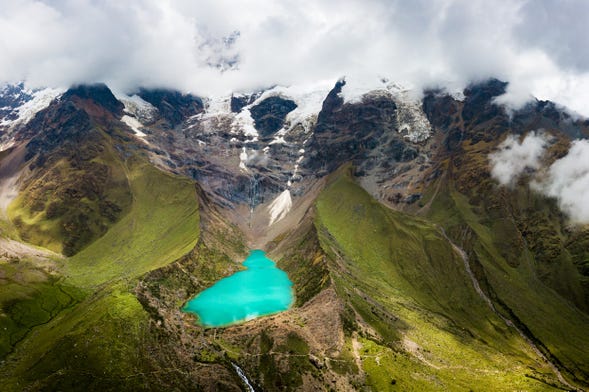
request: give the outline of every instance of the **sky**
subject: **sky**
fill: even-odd
[[[227,94],[232,91],[249,91],[274,85],[312,84],[321,81],[334,81],[344,76],[351,79],[387,78],[418,90],[430,87],[462,88],[471,82],[493,77],[510,82],[508,93],[500,101],[515,107],[525,103],[533,95],[540,99],[549,99],[589,117],[589,49],[588,38],[589,0],[316,0],[239,0],[44,0],[0,0],[0,82],[26,81],[32,87],[65,87],[77,83],[104,82],[118,91],[131,91],[139,86],[176,88],[203,96]]]

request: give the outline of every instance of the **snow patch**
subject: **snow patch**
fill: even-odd
[[[256,140],[259,135],[257,131],[254,126],[254,121],[251,115],[249,108],[244,108],[236,115],[232,124],[232,130],[236,131],[240,131],[247,137],[251,137]]]
[[[323,81],[315,84],[307,84],[291,86],[277,86],[265,91],[252,102],[243,108],[235,117],[232,128],[235,130],[241,130],[244,135],[257,137],[258,133],[254,126],[254,121],[251,116],[250,109],[266,99],[274,96],[278,96],[287,99],[293,100],[297,106],[294,110],[288,113],[285,119],[285,127],[281,130],[283,135],[298,125],[301,125],[307,132],[311,130],[312,126],[316,120],[317,114],[321,111],[323,102],[333,85],[333,81]],[[224,110],[229,111],[228,107]]]
[[[124,104],[124,112],[126,113],[121,119],[121,121],[131,128],[137,137],[142,138],[148,136],[139,129],[144,128],[144,124],[153,122],[156,118],[158,111],[154,106],[144,100],[136,94],[131,96],[119,93],[115,93],[115,97]]]
[[[1,143],[0,144],[0,152],[8,150],[10,148],[15,145],[15,140],[13,139],[11,139],[5,142]]]
[[[270,145],[277,144],[286,144],[286,142],[283,136],[277,136],[269,143]]]
[[[131,116],[136,118],[141,124],[149,123],[155,120],[158,110],[152,105],[141,98],[140,96],[136,95],[129,96],[127,95],[116,93],[115,97],[124,104],[124,112]]]
[[[307,84],[292,86],[278,86],[263,93],[254,103],[260,102],[269,97],[274,96],[280,96],[284,98],[293,100],[297,106],[294,110],[288,113],[285,120],[285,131],[288,131],[298,125],[300,125],[306,130],[310,130],[316,119],[317,114],[321,111],[323,102],[333,86],[333,81],[329,80],[313,84]]]
[[[431,135],[431,125],[424,112],[423,112],[421,99],[416,99],[413,94],[413,93],[407,90],[399,90],[394,95],[397,108],[397,117],[398,131],[403,134],[404,138],[414,143],[422,142],[428,139]]]
[[[342,78],[345,82],[339,95],[344,101],[344,103],[360,103],[366,94],[380,91],[387,92],[388,90],[387,86],[388,80],[380,77],[364,77],[357,76]]]
[[[448,93],[454,100],[462,102],[464,101],[466,97],[465,96],[463,90],[459,89],[455,89],[457,90],[448,90]]]
[[[290,210],[292,206],[292,200],[290,190],[286,189],[274,200],[272,202],[268,207],[270,215],[270,221],[269,226],[276,222],[282,219],[287,215]]]
[[[219,96],[215,97],[211,97],[204,100],[205,110],[201,118],[208,118],[227,115],[232,113],[230,104],[231,100],[231,97],[223,96]]]
[[[26,124],[40,111],[48,107],[53,100],[62,94],[66,90],[55,88],[47,88],[41,90],[31,91],[32,98],[19,107],[15,109],[18,117],[14,120],[2,120],[0,125],[5,126],[14,126],[18,124]]]
[[[333,81],[325,81],[320,83],[290,86],[277,86],[258,94],[247,94],[243,96],[257,96],[255,100],[241,109],[239,113],[232,113],[231,108],[231,96],[224,96],[212,97],[205,100],[205,112],[196,116],[203,120],[221,117],[226,117],[231,121],[230,132],[234,134],[242,134],[253,142],[258,142],[259,134],[254,125],[254,121],[251,115],[250,109],[269,97],[276,96],[292,100],[296,103],[297,107],[286,116],[284,128],[279,132],[279,136],[283,136],[294,127],[301,125],[306,132],[310,132],[318,114],[321,110],[323,101],[333,86]],[[283,143],[280,139],[274,143]],[[234,93],[236,97],[241,95]]]
[[[146,136],[147,135],[138,129],[143,127],[143,124],[134,117],[132,117],[128,115],[124,115],[121,119],[121,121],[131,128],[135,133],[136,136],[142,138]]]

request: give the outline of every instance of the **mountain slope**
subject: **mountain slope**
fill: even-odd
[[[487,389],[508,389],[516,385],[524,389],[541,388],[533,379],[526,379],[526,370],[515,363],[527,363],[532,376],[543,380],[548,372],[546,366],[519,336],[491,311],[483,299],[476,293],[460,256],[446,239],[440,229],[426,222],[386,210],[372,199],[345,174],[333,182],[318,200],[319,224],[325,230],[324,245],[341,251],[342,264],[336,285],[350,297],[353,309],[375,334],[371,342],[365,342],[371,353],[385,357],[390,368],[405,368],[394,377],[398,384],[415,390],[456,388],[474,385]],[[387,386],[386,370],[367,359],[365,365],[368,378],[378,390]],[[394,351],[410,353],[414,360],[397,359]],[[424,371],[434,379],[414,377]]]
[[[199,236],[198,205],[194,186],[191,182],[160,172],[141,163],[141,159],[131,158],[129,163],[131,188],[134,196],[130,212],[108,232],[73,258],[59,261],[51,273],[51,280],[56,281],[49,288],[55,291],[40,290],[36,282],[26,283],[1,300],[5,307],[14,295],[24,296],[25,301],[17,303],[15,311],[8,314],[8,318],[25,328],[25,324],[19,320],[18,308],[30,304],[47,310],[47,305],[57,301],[62,305],[51,310],[50,316],[38,324],[15,349],[10,362],[1,370],[8,389],[20,390],[23,384],[34,389],[53,388],[76,389],[82,386],[91,390],[134,390],[148,381],[129,378],[130,373],[149,371],[149,364],[145,364],[145,344],[156,338],[149,334],[150,318],[133,293],[134,283],[145,272],[165,265],[188,253],[194,246]],[[62,299],[61,288],[77,294],[70,300]],[[43,269],[33,264],[26,274]],[[8,264],[0,266],[4,272],[11,268]],[[28,294],[32,289],[36,294],[32,297]]]
[[[17,254],[0,263],[0,274],[3,284],[0,299],[2,310],[0,321],[10,332],[9,339],[2,339],[2,379],[7,390],[44,389],[136,390],[148,382],[128,376],[134,373],[143,373],[152,370],[145,361],[147,344],[157,338],[149,334],[150,318],[133,293],[134,285],[140,275],[176,260],[192,250],[199,237],[198,199],[194,182],[157,170],[130,144],[125,128],[119,124],[111,110],[121,107],[117,100],[108,108],[110,90],[81,89],[89,95],[82,97],[74,90],[72,102],[67,100],[67,94],[58,105],[39,115],[35,120],[47,126],[28,143],[29,160],[23,163],[30,171],[22,171],[21,192],[10,207],[10,216],[30,212],[30,200],[37,200],[45,207],[67,192],[75,192],[73,199],[60,200],[65,206],[54,211],[53,231],[43,222],[51,209],[41,208],[37,213],[41,218],[18,227],[20,236],[39,243],[64,244],[63,251],[67,252],[68,233],[61,230],[70,214],[80,214],[84,223],[103,216],[102,202],[113,200],[126,200],[126,207],[99,232],[94,231],[92,225],[78,226],[73,232],[86,240],[84,249],[71,259],[52,254],[47,261],[34,254]],[[94,167],[104,167],[104,182],[87,180],[95,172]],[[87,184],[103,187],[103,192],[82,194]],[[74,113],[74,117],[54,114],[63,108],[59,105],[69,106],[67,113]],[[63,124],[73,118],[83,119],[82,123],[75,121],[70,128]],[[33,123],[26,132],[33,132]],[[50,175],[43,168],[50,168]]]
[[[500,187],[489,174],[489,156],[508,134],[524,135],[541,127],[554,136],[545,158],[547,164],[566,154],[570,138],[587,135],[588,123],[570,117],[550,103],[536,102],[510,115],[493,100],[507,87],[503,82],[492,80],[468,87],[461,101],[440,91],[426,92],[422,103],[391,83],[360,95],[340,80],[331,91],[276,87],[249,95],[204,99],[168,90],[140,90],[137,96],[116,98],[105,85],[75,86],[28,122],[11,129],[12,147],[0,153],[0,200],[9,208],[0,228],[0,326],[10,332],[0,340],[0,374],[6,390],[244,390],[244,376],[256,390],[547,390],[585,388],[588,382],[587,227],[572,227],[553,201],[530,190],[528,172],[511,188]],[[197,293],[242,268],[240,264],[252,246],[262,246],[292,280],[296,301],[289,311],[225,328],[206,329],[196,324],[194,316],[181,312],[182,305]],[[278,219],[273,209],[281,198],[288,200]],[[47,247],[61,255],[26,243]]]
[[[466,251],[481,286],[502,314],[514,321],[550,360],[561,368],[566,375],[582,385],[587,386],[587,371],[586,332],[589,320],[587,314],[587,287],[581,256],[577,253],[576,260],[568,248],[572,242],[579,247],[587,226],[571,226],[554,201],[530,190],[527,184],[530,178],[525,176],[512,188],[499,187],[489,174],[489,155],[499,144],[508,132],[525,134],[540,125],[546,126],[545,131],[553,135],[553,142],[547,152],[547,160],[551,161],[567,153],[568,134],[580,135],[588,133],[584,122],[572,122],[567,116],[550,110],[550,105],[540,101],[515,114],[512,121],[492,104],[492,98],[501,92],[489,87],[476,91],[479,108],[473,109],[464,104],[445,98],[426,97],[426,110],[432,122],[448,135],[446,149],[439,152],[437,169],[438,176],[425,190],[422,213],[445,228],[449,236]],[[449,121],[440,122],[447,112],[455,113]]]

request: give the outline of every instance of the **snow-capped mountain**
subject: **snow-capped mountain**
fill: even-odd
[[[51,102],[62,94],[66,90],[53,88],[37,89],[30,89],[26,87],[24,83],[5,85],[0,91],[0,150],[3,150],[12,144],[12,132],[16,127],[24,125],[29,121],[40,111],[48,107]]]
[[[416,94],[395,84],[380,82],[374,86],[348,86],[347,81],[341,80],[334,89],[333,82],[304,86],[277,86],[258,92],[233,94],[229,96],[203,98],[203,108],[194,112],[167,132],[171,125],[154,119],[155,107],[138,97],[118,97],[125,105],[125,115],[122,119],[150,148],[153,161],[170,170],[191,176],[218,198],[220,203],[234,206],[248,205],[242,218],[250,223],[257,213],[266,216],[266,222],[272,224],[280,220],[292,206],[291,199],[304,195],[325,172],[327,166],[334,167],[348,160],[356,161],[365,173],[366,183],[390,179],[390,172],[394,167],[382,164],[381,159],[392,159],[384,152],[387,148],[397,150],[394,161],[427,161],[427,146],[432,130]],[[346,123],[344,130],[336,124],[352,115],[358,116],[361,123],[367,116],[375,129],[356,129],[353,123]],[[409,188],[396,187],[395,193],[403,192],[408,200],[415,197]],[[332,94],[339,100],[335,107],[330,107],[327,97]],[[374,151],[363,145],[368,142],[379,148]],[[380,197],[390,197],[387,192],[378,191]]]

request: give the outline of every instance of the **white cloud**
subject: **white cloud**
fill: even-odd
[[[534,189],[541,192],[546,195],[557,199],[560,208],[568,215],[572,222],[587,224],[589,223],[589,141],[585,140],[576,140],[572,142],[568,155],[554,162],[549,168],[545,179],[536,181],[531,184]]]
[[[489,155],[491,166],[491,174],[501,185],[510,186],[526,171],[535,171],[534,176],[529,185],[535,191],[557,200],[559,207],[569,218],[574,223],[589,224],[589,140],[574,140],[566,156],[559,159],[549,166],[544,166],[542,160],[549,138],[546,134],[531,132],[521,142],[517,136],[509,135],[498,147],[498,151]]]
[[[111,0],[4,0],[0,9],[0,81],[28,80],[31,85],[64,87],[72,83],[103,81],[122,91],[139,86],[167,86],[204,95],[218,95],[233,90],[248,90],[277,84],[288,85],[366,75],[380,76],[416,87],[451,84],[455,86],[493,76],[512,82],[505,103],[520,104],[531,94],[567,105],[589,116],[589,50],[583,34],[589,10],[584,0],[569,0],[561,11],[561,2],[546,0],[529,1],[441,0],[396,1],[392,0],[281,0],[277,1],[245,0],[241,1],[223,0],[178,1],[145,0],[140,2]],[[239,36],[231,46],[222,39],[239,30]],[[216,60],[226,65],[219,68],[210,65]],[[236,67],[228,66],[238,59]]]
[[[530,132],[520,143],[518,136],[510,135],[498,146],[498,151],[490,154],[489,158],[492,166],[491,171],[491,175],[502,185],[512,185],[517,178],[527,170],[536,170],[540,168],[541,164],[541,158],[544,153],[548,139],[546,135],[541,133]]]

